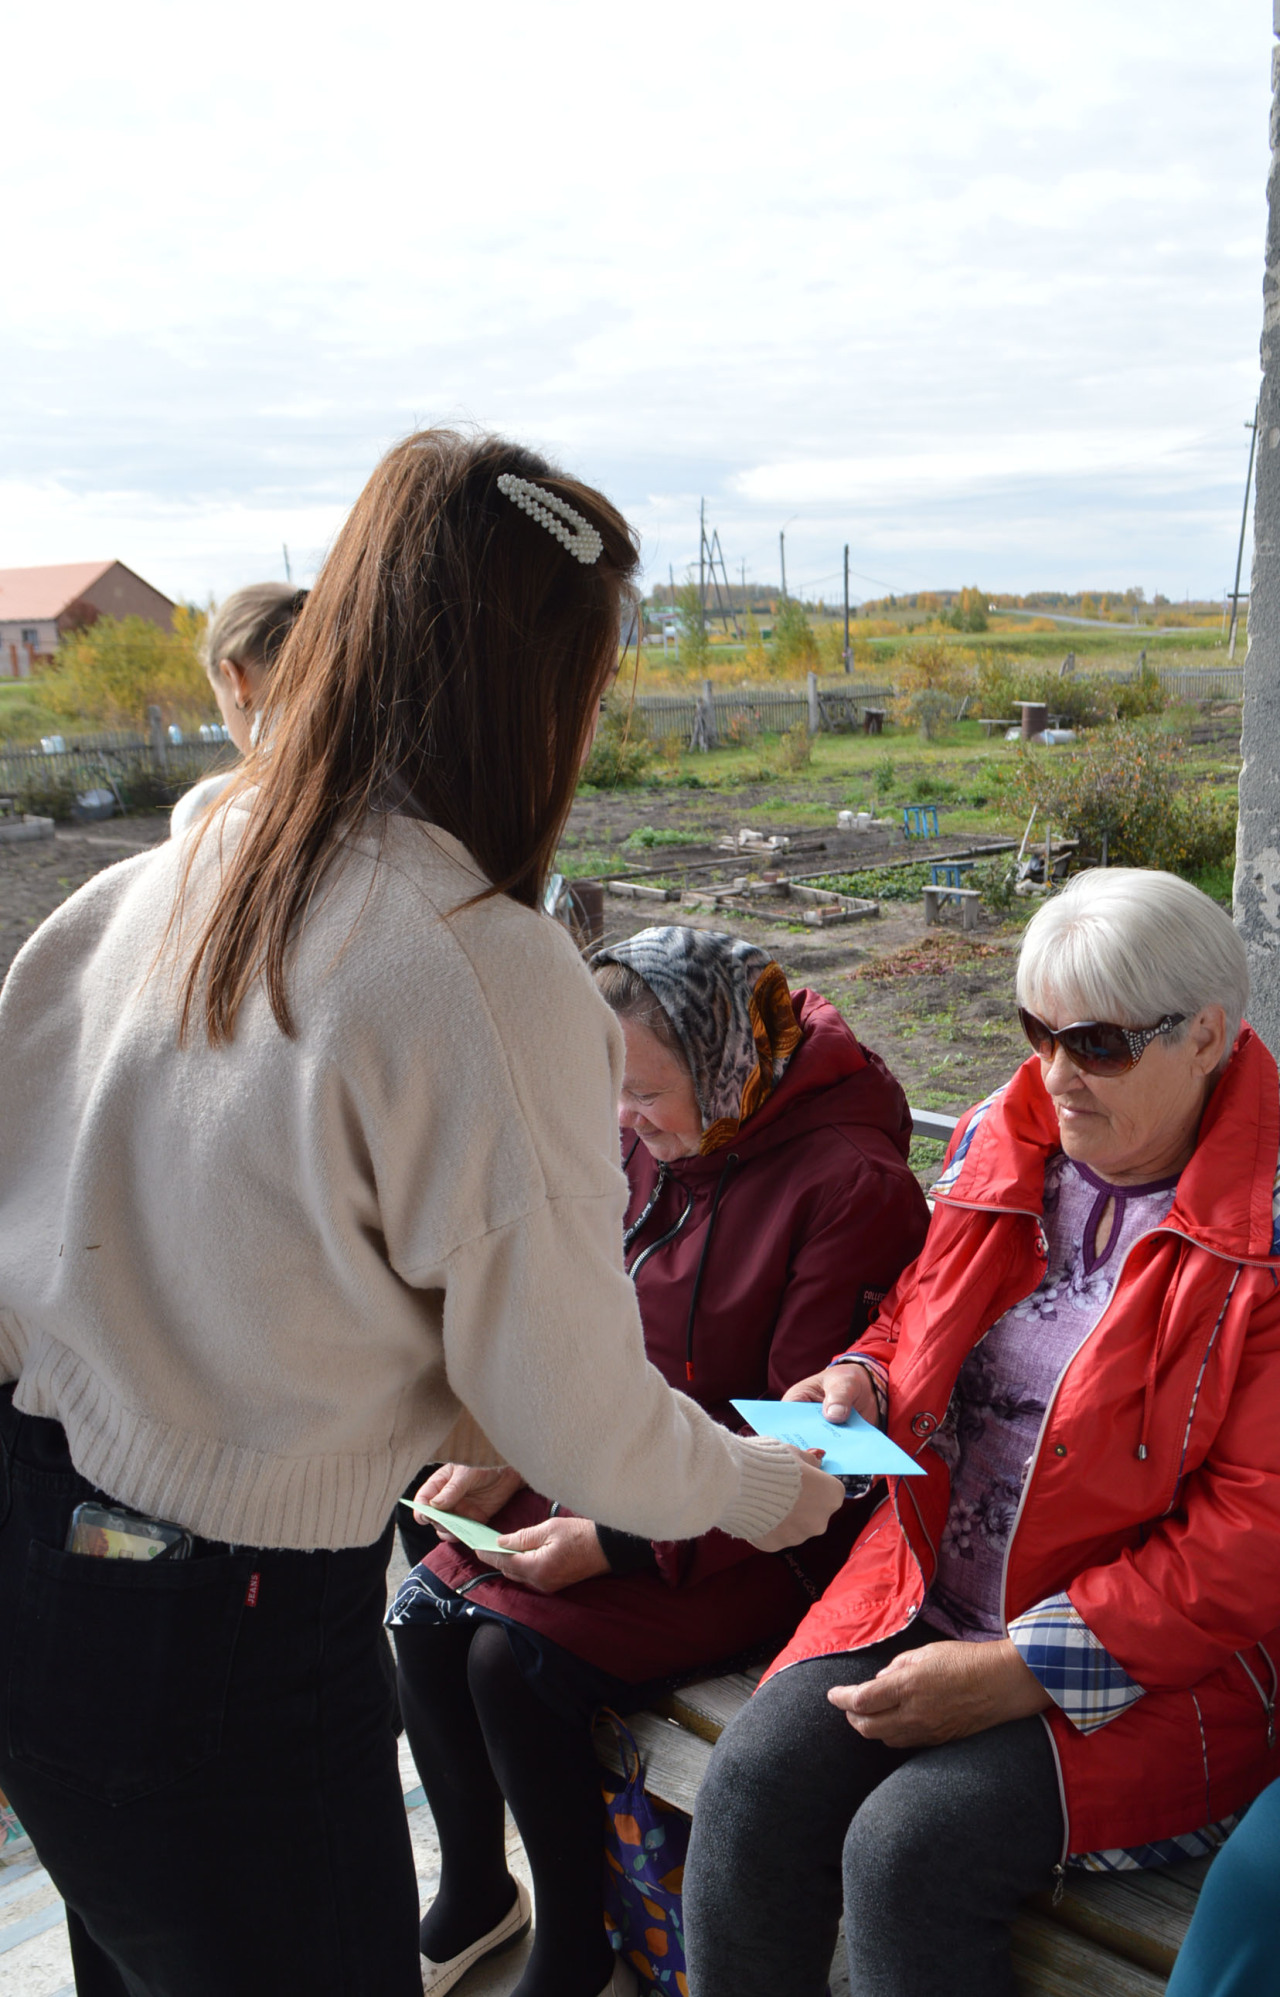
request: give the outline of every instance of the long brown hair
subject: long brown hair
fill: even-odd
[[[229,860],[185,976],[182,1032],[200,1013],[213,1046],[231,1039],[240,1005],[260,975],[281,1030],[294,1032],[286,976],[290,945],[341,839],[373,812],[402,808],[449,831],[466,847],[497,893],[537,907],[576,785],[592,712],[617,664],[621,606],[639,561],[635,536],[609,501],[533,453],[499,439],[432,429],[409,437],[386,454],[355,504],[284,647],[273,678],[270,738],[248,756],[237,786],[251,794],[250,821]],[[536,481],[587,517],[604,542],[599,560],[586,566],[496,489],[503,472]]]

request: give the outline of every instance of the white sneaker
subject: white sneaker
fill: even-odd
[[[420,1956],[423,1992],[438,1997],[451,1990],[470,1969],[483,1959],[511,1947],[521,1939],[531,1926],[532,1910],[530,1896],[522,1883],[516,1880],[516,1900],[506,1916],[467,1949],[444,1962],[437,1962],[424,1955]]]

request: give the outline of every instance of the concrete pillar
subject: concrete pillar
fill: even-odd
[[[1261,349],[1263,375],[1259,408],[1253,557],[1244,684],[1243,728],[1234,913],[1249,955],[1252,984],[1250,1019],[1275,1055],[1280,1058],[1280,48],[1272,56],[1271,164],[1268,181],[1268,224],[1264,286],[1264,320]],[[1273,29],[1280,35],[1280,0],[1273,0]]]
[[[817,676],[812,670],[807,673],[807,723],[808,731],[811,735],[819,732],[821,727],[821,713],[818,696]]]

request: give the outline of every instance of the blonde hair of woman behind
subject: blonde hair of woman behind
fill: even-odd
[[[309,593],[274,581],[239,588],[225,599],[212,618],[204,640],[205,671],[214,676],[222,659],[270,671]]]
[[[1188,1022],[1207,1005],[1220,1004],[1226,1016],[1228,1051],[1236,1038],[1249,998],[1249,976],[1245,948],[1227,912],[1193,885],[1168,872],[1133,868],[1090,869],[1072,878],[1062,893],[1042,905],[1026,929],[1019,958],[1016,991],[1019,1003],[1037,1014],[1055,1002],[1075,1020],[1096,1020],[1131,1026],[1153,1025],[1168,1014],[1181,1014]]]

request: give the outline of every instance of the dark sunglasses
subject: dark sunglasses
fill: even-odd
[[[1060,1045],[1070,1061],[1084,1073],[1095,1076],[1115,1076],[1133,1069],[1150,1043],[1184,1022],[1185,1015],[1167,1015],[1154,1026],[1146,1028],[1132,1028],[1101,1022],[1080,1022],[1055,1030],[1024,1008],[1018,1007],[1018,1014],[1023,1030],[1034,1051],[1044,1060],[1052,1060],[1055,1047]]]

